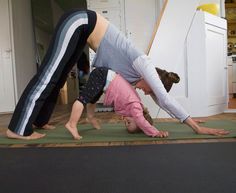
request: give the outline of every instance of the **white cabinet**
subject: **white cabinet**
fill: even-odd
[[[227,107],[227,60],[227,46],[226,48],[227,40],[227,29],[226,20],[216,16],[200,11],[198,11],[195,16],[187,38],[187,60],[188,82],[188,96],[191,103],[191,107],[190,111],[192,115],[197,116],[207,116],[215,114],[222,113]]]

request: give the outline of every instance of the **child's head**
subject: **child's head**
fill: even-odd
[[[124,119],[125,125],[129,133],[136,133],[141,131],[141,130],[136,124],[133,118],[131,117],[124,117]],[[144,107],[143,114],[144,116],[147,121],[152,125],[153,125],[153,121],[150,115],[149,114],[148,110],[145,108]]]

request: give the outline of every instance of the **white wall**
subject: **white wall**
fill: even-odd
[[[190,105],[188,104],[187,95],[187,78],[186,65],[184,61],[186,60],[186,38],[193,18],[195,13],[196,13],[196,9],[199,4],[199,0],[193,0],[189,1],[183,0],[173,1],[175,0],[169,0],[168,2],[161,21],[150,50],[149,55],[152,59],[155,65],[159,67],[163,68],[167,70],[176,72],[180,75],[181,79],[180,83],[172,87],[170,94],[174,96],[185,108],[186,110],[190,109]],[[141,98],[143,99],[144,105],[149,107],[149,110],[152,116],[155,117],[159,114],[159,117],[165,117],[168,115],[162,110],[160,114],[158,106],[148,97],[142,95]]]
[[[11,0],[12,10],[12,19],[13,23],[12,27],[13,33],[13,39],[15,62],[15,66],[16,88],[16,94],[18,99],[22,92],[29,81],[36,72],[35,48],[34,40],[33,27],[32,19],[31,0],[22,0],[18,1],[14,0]]]

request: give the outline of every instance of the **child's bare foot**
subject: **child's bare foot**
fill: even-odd
[[[6,135],[8,138],[15,139],[31,140],[43,138],[46,134],[42,134],[37,132],[33,132],[30,136],[22,136],[15,133],[8,129],[6,132]]]
[[[72,135],[74,138],[74,139],[78,140],[82,139],[82,136],[80,136],[76,127],[71,126],[71,125],[68,121],[68,124],[67,122],[65,126]]]
[[[49,124],[45,124],[45,125],[41,127],[36,127],[38,126],[33,125],[33,129],[41,128],[47,130],[52,130],[56,128],[55,126]]]
[[[95,118],[88,118],[86,119],[88,123],[89,121],[90,125],[91,123],[94,128],[100,130],[98,129],[102,129],[101,128],[99,121]]]

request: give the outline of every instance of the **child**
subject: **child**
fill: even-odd
[[[123,78],[120,75],[109,69],[104,67],[95,68],[91,73],[87,83],[78,100],[73,103],[71,115],[69,120],[65,126],[68,129],[75,139],[82,139],[77,130],[77,124],[83,111],[84,105],[94,104],[99,99],[103,92],[105,92],[104,105],[113,106],[116,113],[124,116],[125,124],[129,132],[131,133],[135,132],[139,129],[143,131],[147,136],[156,137],[167,137],[169,132],[163,131],[159,131],[147,121],[144,117],[143,110],[143,106],[139,97],[137,93],[133,87]],[[87,111],[88,119],[96,129],[101,127],[99,125],[94,118],[94,111],[90,109],[90,111]]]

